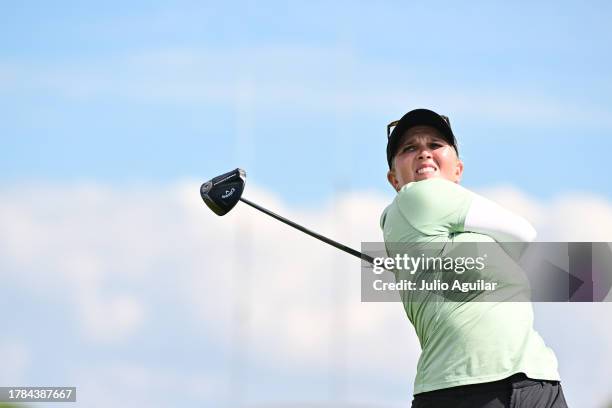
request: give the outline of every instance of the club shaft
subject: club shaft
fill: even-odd
[[[354,256],[373,264],[373,258],[356,250],[346,246],[333,240],[308,229],[275,213],[264,208],[242,197],[241,196],[240,200],[258,210],[282,222],[307,234],[341,250]]]

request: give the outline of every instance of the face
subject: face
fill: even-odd
[[[448,144],[436,128],[428,126],[416,126],[407,130],[402,137],[392,163],[393,167],[388,173],[388,179],[397,192],[404,185],[408,183],[435,177],[441,177],[454,182],[459,183],[463,170],[463,165],[452,146]]]

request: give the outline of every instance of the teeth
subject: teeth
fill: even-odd
[[[431,167],[426,167],[419,169],[417,172],[417,174],[421,174],[433,172],[435,171],[435,169]]]

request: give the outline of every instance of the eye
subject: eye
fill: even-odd
[[[414,149],[416,148],[412,145],[408,145],[404,146],[401,150],[403,152],[407,152],[416,150]]]
[[[430,148],[435,149],[439,149],[437,148],[443,147],[443,144],[438,142],[433,142],[431,143],[430,144]]]

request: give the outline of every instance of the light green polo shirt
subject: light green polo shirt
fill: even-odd
[[[418,363],[414,389],[414,394],[457,386],[496,381],[521,372],[534,379],[559,380],[556,357],[533,327],[533,310],[530,302],[486,302],[437,300],[416,302],[414,297],[402,296],[405,310],[416,331],[422,350]],[[475,193],[440,177],[404,185],[392,203],[383,212],[380,220],[389,257],[396,256],[388,243],[414,243],[437,242],[443,243],[478,242],[496,242],[486,235],[464,232],[464,222]]]

